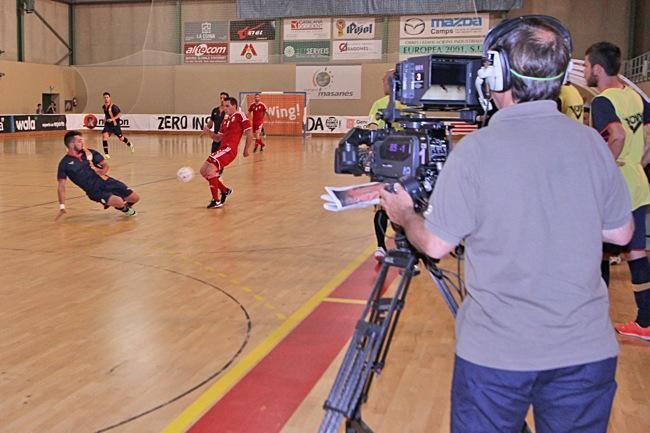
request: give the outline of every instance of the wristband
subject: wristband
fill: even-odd
[[[65,208],[65,204],[61,203],[59,206],[60,210],[64,210]]]

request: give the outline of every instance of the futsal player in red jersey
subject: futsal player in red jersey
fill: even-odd
[[[238,104],[236,98],[230,97],[224,100],[224,109],[228,115],[222,123],[218,133],[212,132],[206,124],[202,132],[221,144],[217,150],[211,154],[203,164],[200,170],[201,175],[208,181],[213,198],[206,208],[217,208],[222,207],[228,197],[233,191],[221,182],[219,173],[236,158],[241,137],[245,134],[246,140],[243,153],[244,157],[250,156],[250,148],[253,141],[252,126],[250,120],[246,118],[245,114],[238,110]]]
[[[261,93],[256,93],[254,97],[254,102],[249,106],[248,111],[252,116],[253,133],[255,136],[255,143],[254,152],[256,152],[259,145],[260,151],[264,151],[265,144],[262,140],[262,132],[264,121],[265,116],[268,116],[267,112],[267,108],[265,104],[261,100]]]

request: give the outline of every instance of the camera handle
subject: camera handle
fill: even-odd
[[[412,277],[418,274],[417,263],[422,261],[454,317],[464,294],[464,288],[460,282],[457,287],[437,265],[437,260],[423,255],[410,244],[400,227],[394,226],[396,233],[395,240],[396,248],[389,250],[382,264],[368,300],[359,320],[329,395],[324,404],[325,414],[319,429],[319,433],[338,433],[341,422],[345,418],[345,433],[373,433],[372,429],[362,420],[361,407],[367,400],[374,376],[382,373],[400,315],[404,307],[405,300]],[[400,269],[401,277],[394,294],[389,297],[383,297],[387,275],[391,267]],[[520,433],[532,433],[525,422]],[[456,254],[459,261],[462,251],[457,248]],[[454,293],[449,287],[448,281],[454,289]]]

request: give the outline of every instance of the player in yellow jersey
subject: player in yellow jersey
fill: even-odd
[[[584,105],[584,100],[575,86],[569,82],[561,86],[558,102],[558,109],[570,118],[581,124],[583,123]]]
[[[592,125],[605,139],[625,179],[630,194],[635,225],[635,231],[632,239],[626,247],[628,262],[638,310],[636,320],[628,323],[615,326],[617,332],[650,341],[650,265],[646,253],[646,231],[645,222],[646,208],[650,201],[650,187],[642,165],[645,150],[644,135],[644,124],[650,123],[650,106],[637,92],[623,84],[617,77],[621,63],[621,53],[619,47],[609,42],[600,42],[592,45],[586,52],[584,75],[588,85],[596,88],[601,93],[591,102],[591,115]],[[603,278],[607,281],[609,275],[608,262],[602,261]]]

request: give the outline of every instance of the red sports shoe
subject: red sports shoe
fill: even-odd
[[[633,321],[628,323],[615,325],[615,328],[617,332],[623,335],[631,336],[643,339],[643,340],[650,341],[650,327],[642,327]]]

